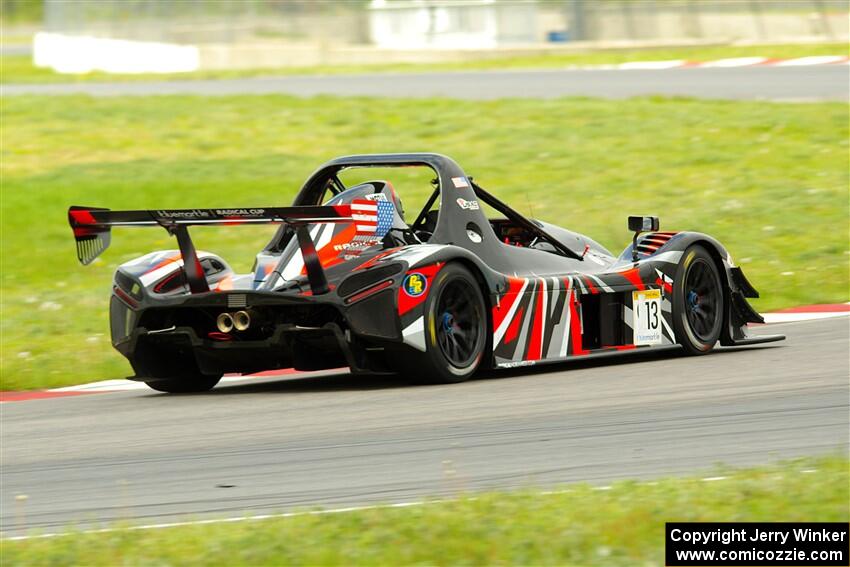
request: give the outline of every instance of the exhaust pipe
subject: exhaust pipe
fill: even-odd
[[[233,327],[238,331],[244,331],[248,329],[251,323],[251,317],[247,311],[242,310],[235,313],[232,316]]]
[[[216,320],[216,326],[220,332],[224,333],[228,333],[232,331],[234,327],[234,320],[232,316],[228,313],[221,313]]]

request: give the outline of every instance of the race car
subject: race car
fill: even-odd
[[[113,226],[159,226],[175,237],[178,249],[153,252],[119,266],[115,274],[110,304],[111,344],[130,361],[135,379],[163,392],[197,392],[214,388],[224,373],[248,373],[289,368],[308,371],[348,366],[353,373],[396,373],[420,381],[444,383],[465,381],[483,367],[510,368],[605,355],[631,350],[675,347],[695,356],[710,352],[717,344],[732,346],[782,340],[782,335],[747,336],[747,324],[764,322],[746,299],[759,296],[726,250],[715,238],[696,232],[660,231],[658,217],[636,215],[627,219],[633,242],[617,256],[587,236],[520,214],[477,184],[451,158],[433,153],[350,155],[326,162],[308,178],[289,207],[115,211],[93,207],[71,206],[69,216],[80,262],[87,265],[108,247]],[[242,225],[267,223],[280,225],[266,247],[257,254],[252,273],[237,274],[222,256],[196,250],[187,228],[199,225]],[[339,173],[356,168],[406,168],[412,165],[433,169],[429,198],[413,218],[406,218],[400,197],[390,181],[381,179],[345,186]]]

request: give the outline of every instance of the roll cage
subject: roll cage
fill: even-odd
[[[433,170],[436,176],[433,191],[411,225],[413,232],[421,227],[436,202],[440,200],[435,228],[428,242],[439,244],[455,244],[464,247],[468,239],[466,232],[468,225],[475,225],[491,246],[505,246],[492,230],[483,231],[480,227],[490,224],[478,202],[482,202],[505,217],[511,223],[535,236],[538,240],[548,242],[558,254],[571,259],[581,261],[586,250],[576,251],[550,234],[536,223],[518,212],[485,190],[466,174],[455,161],[444,155],[433,153],[399,153],[395,154],[374,154],[343,156],[327,162],[314,171],[302,186],[293,203],[294,206],[320,205],[326,191],[335,196],[346,189],[339,176],[340,171],[351,168],[378,168],[424,166]],[[282,225],[266,247],[265,251],[279,251],[289,235],[287,227]],[[467,208],[459,207],[460,202],[467,203]],[[453,206],[451,201],[457,201],[458,206]]]

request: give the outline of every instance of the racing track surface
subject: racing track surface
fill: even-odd
[[[0,527],[6,536],[31,528],[54,531],[74,520],[85,522],[126,519],[148,523],[178,517],[238,516],[316,505],[328,507],[415,499],[461,491],[585,481],[600,483],[616,478],[711,472],[715,463],[756,464],[793,456],[848,451],[848,394],[850,320],[843,318],[759,327],[754,333],[786,332],[789,341],[690,358],[671,352],[634,354],[496,374],[464,384],[441,386],[404,386],[383,378],[363,378],[337,372],[317,377],[248,379],[204,394],[175,396],[139,390],[2,404],[2,515]],[[24,504],[14,502],[17,494],[29,496]]]
[[[618,99],[636,96],[659,95],[730,99],[764,99],[794,101],[850,100],[850,65],[836,65],[784,67],[692,68],[660,70],[569,70],[446,72],[312,76],[294,76],[235,79],[147,82],[82,83],[25,85],[3,85],[2,94],[72,94],[83,93],[100,96],[168,94],[220,95],[281,93],[302,96],[325,95],[395,97],[428,97],[439,96],[466,99],[493,99],[505,97],[532,98],[550,98],[566,96],[588,96]]]

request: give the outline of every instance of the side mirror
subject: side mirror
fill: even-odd
[[[649,216],[628,216],[628,226],[629,230],[636,233],[654,231],[658,231],[660,227],[659,217]]]
[[[632,258],[634,262],[638,262],[638,255],[636,246],[637,238],[641,232],[651,232],[658,231],[660,227],[659,217],[651,216],[628,216],[628,229],[634,233],[632,245]]]

